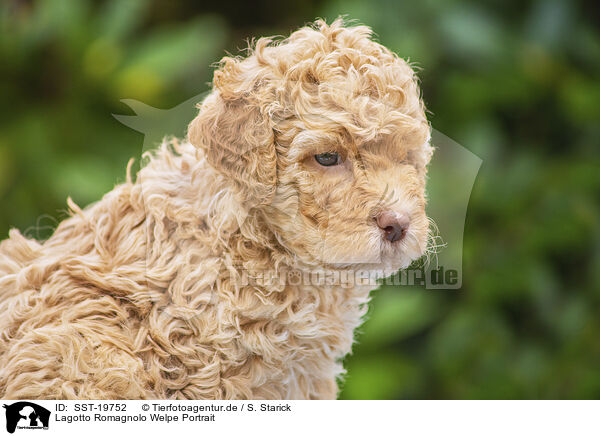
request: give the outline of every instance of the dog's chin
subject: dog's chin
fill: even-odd
[[[412,235],[412,237],[406,239],[396,244],[392,244],[386,241],[382,241],[380,252],[380,261],[375,265],[370,266],[387,271],[391,274],[407,268],[415,261],[421,258],[425,253],[426,242]]]
[[[370,245],[368,249],[350,251],[342,250],[331,250],[329,254],[321,258],[321,265],[326,268],[350,270],[376,271],[383,271],[386,275],[391,275],[400,270],[408,268],[414,261],[422,257],[425,251],[425,243],[413,238],[393,244],[383,240]]]
[[[391,275],[400,270],[406,269],[412,264],[414,260],[418,259],[421,256],[410,256],[405,253],[389,255],[383,252],[379,263],[366,264],[365,267],[372,270],[383,270],[386,275]]]

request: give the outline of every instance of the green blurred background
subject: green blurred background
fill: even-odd
[[[139,158],[144,136],[114,120],[111,113],[132,114],[120,99],[136,99],[160,108],[169,108],[207,90],[213,64],[227,51],[237,53],[249,37],[287,33],[320,15],[330,20],[343,13],[373,27],[381,42],[418,65],[432,126],[484,159],[470,202],[465,231],[464,286],[460,291],[428,291],[405,288],[383,288],[377,292],[354,354],[346,359],[347,375],[341,395],[342,399],[443,398],[466,399],[503,398],[600,398],[600,175],[600,18],[594,1],[543,0],[533,1],[463,1],[319,0],[280,2],[230,0],[218,2],[135,0],[111,1],[66,0],[4,1],[0,9],[0,239],[14,226],[33,237],[44,238],[65,214],[65,198],[70,195],[81,206],[97,200],[123,178],[129,157]]]

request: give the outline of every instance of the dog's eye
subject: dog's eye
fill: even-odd
[[[319,164],[326,167],[331,166],[337,165],[341,163],[341,158],[338,152],[327,152],[326,153],[316,154],[315,159]]]

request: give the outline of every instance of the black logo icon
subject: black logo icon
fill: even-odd
[[[50,411],[32,402],[21,401],[8,405],[2,405],[6,410],[6,428],[9,433],[14,433],[16,428],[23,429],[48,429],[50,416]]]

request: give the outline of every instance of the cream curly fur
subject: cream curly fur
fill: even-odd
[[[429,129],[413,71],[408,64],[372,39],[369,27],[346,25],[339,19],[329,25],[320,20],[283,40],[259,39],[246,58],[225,58],[215,73],[213,89],[189,127],[188,142],[167,141],[154,153],[135,179],[115,187],[97,203],[83,210],[69,200],[71,214],[44,244],[24,237],[14,229],[0,247],[0,398],[89,399],[335,399],[338,381],[343,371],[341,359],[351,351],[354,329],[362,322],[372,286],[347,282],[294,284],[278,281],[266,285],[242,280],[245,272],[307,271],[403,268],[425,252],[429,224],[425,212],[425,168],[430,158]],[[409,215],[411,222],[407,237],[396,245],[385,241],[373,218],[386,207]],[[313,154],[337,150],[345,159],[342,165],[327,168],[317,165]]]

